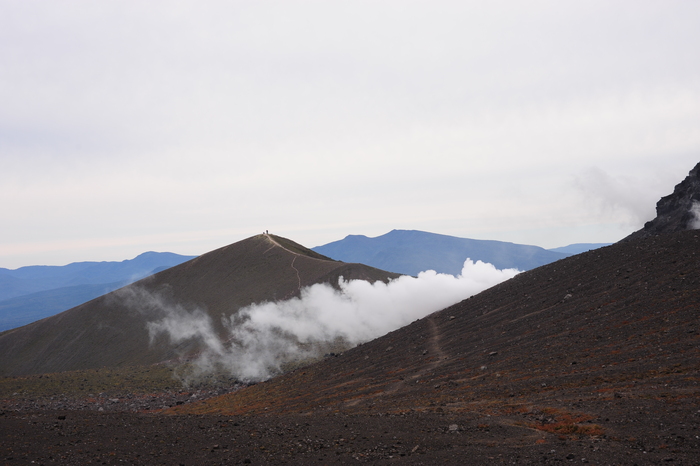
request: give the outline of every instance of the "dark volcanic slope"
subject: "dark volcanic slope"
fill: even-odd
[[[652,432],[667,435],[672,416],[683,416],[685,424],[675,430],[679,436],[700,435],[697,412],[700,362],[700,240],[696,232],[688,231],[617,244],[579,255],[530,271],[401,329],[335,357],[214,400],[174,409],[178,412],[217,412],[233,414],[274,413],[356,413],[394,415],[411,412],[488,413],[493,424],[522,427],[523,434],[537,430],[563,434],[636,436]]]
[[[156,363],[199,350],[195,341],[173,348],[165,338],[159,338],[150,346],[146,323],[162,316],[162,307],[206,310],[221,332],[220,316],[232,314],[241,307],[256,302],[290,298],[298,293],[301,287],[321,282],[337,283],[339,275],[348,279],[385,280],[396,275],[359,264],[348,264],[331,260],[289,240],[271,235],[258,235],[211,252],[114,292],[49,318],[0,334],[0,375],[19,375],[113,366]]]

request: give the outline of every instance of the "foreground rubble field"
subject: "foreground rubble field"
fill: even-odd
[[[564,419],[552,410],[499,414],[412,412],[400,415],[355,415],[333,414],[306,416],[236,416],[192,415],[174,416],[117,412],[43,410],[39,411],[5,411],[0,414],[1,443],[0,464],[312,464],[563,464],[698,464],[700,455],[695,431],[689,426],[698,422],[698,414],[688,418],[681,413],[664,413],[666,407],[657,403],[635,402],[643,411],[604,407],[606,417],[593,420],[608,434],[594,435],[564,429],[548,431],[541,428],[552,418]]]

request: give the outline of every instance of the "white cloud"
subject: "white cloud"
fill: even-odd
[[[576,177],[576,185],[588,201],[589,208],[598,209],[603,215],[618,218],[618,221],[629,223],[633,228],[640,228],[645,222],[655,218],[655,204],[659,197],[656,189],[649,189],[649,180],[642,180],[625,176],[615,177],[611,176],[599,168],[593,166]]]
[[[211,371],[228,371],[239,380],[250,381],[263,380],[279,373],[287,364],[320,357],[333,343],[346,347],[371,340],[444,308],[514,276],[518,273],[515,269],[497,270],[493,265],[467,259],[460,275],[456,277],[431,271],[421,272],[418,277],[402,276],[386,284],[382,282],[369,283],[361,280],[339,281],[339,291],[327,284],[317,284],[303,289],[300,297],[284,301],[253,304],[222,319],[228,333],[221,338],[214,330],[210,317],[199,309],[189,310],[180,305],[170,305],[156,296],[143,292],[128,302],[131,307],[151,309],[155,301],[162,318],[149,322],[147,327],[153,339],[164,333],[174,345],[192,339],[199,339],[205,348],[194,363],[197,369],[190,375],[195,377]]]
[[[700,229],[700,202],[694,200],[691,208],[691,212],[694,218],[690,226],[691,229]]]

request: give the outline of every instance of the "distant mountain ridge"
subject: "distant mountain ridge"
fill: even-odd
[[[549,251],[557,252],[574,255],[607,246],[609,246],[614,243],[575,243],[566,246],[554,248],[546,249]]]
[[[127,280],[119,283],[79,285],[42,291],[8,299],[0,302],[0,332],[22,326],[41,319],[54,315],[130,284]]]
[[[22,267],[15,270],[0,268],[0,301],[17,296],[62,287],[87,284],[102,284],[132,279],[134,281],[151,274],[158,268],[174,266],[197,257],[180,255],[168,252],[151,252],[143,253],[132,259],[122,261],[84,262],[77,262],[62,266],[47,266],[39,265]]]
[[[386,234],[373,238],[362,235],[349,235],[344,239],[313,248],[312,250],[337,260],[361,263],[392,272],[416,276],[419,272],[428,270],[455,275],[460,274],[465,260],[469,258],[475,261],[479,260],[490,263],[500,269],[515,268],[522,271],[529,270],[567,257],[572,254],[548,250],[540,247],[498,241],[469,239],[414,230],[393,230]]]
[[[132,259],[116,262],[77,262],[62,266],[28,266],[12,270],[0,268],[0,331],[17,327],[59,313],[173,266],[189,261],[198,256],[187,256],[166,252],[145,252]]]

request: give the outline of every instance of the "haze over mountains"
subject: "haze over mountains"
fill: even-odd
[[[603,246],[608,244],[589,244],[571,245],[553,250],[547,250],[540,247],[497,241],[468,239],[414,230],[394,230],[372,239],[363,235],[349,235],[344,239],[312,248],[315,251],[337,260],[362,263],[393,272],[415,276],[421,271],[429,270],[456,275],[460,274],[465,259],[479,260],[492,264],[499,269],[513,268],[524,271],[562,259],[572,254]]]
[[[192,259],[197,256],[185,256],[167,252],[146,252],[133,259],[119,262],[81,262],[69,264],[65,266],[28,266],[12,270],[0,268],[0,331],[17,327],[71,308],[158,272]]]

